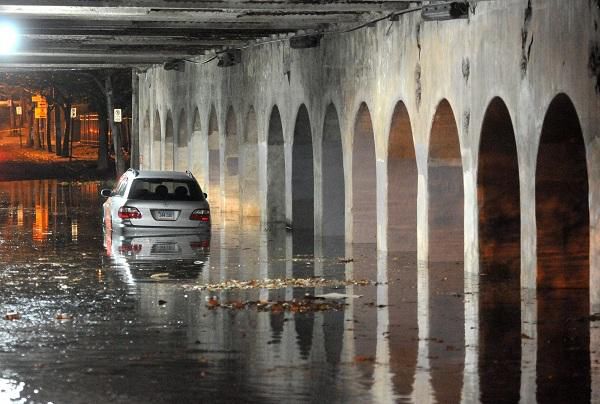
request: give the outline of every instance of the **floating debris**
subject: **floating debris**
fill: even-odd
[[[288,312],[301,313],[323,311],[339,311],[343,310],[346,304],[336,301],[326,301],[322,300],[318,301],[313,299],[297,299],[282,301],[232,301],[220,303],[216,297],[211,297],[207,299],[207,308],[213,309],[219,308],[233,310],[239,310],[254,309],[258,311],[275,313]]]
[[[73,316],[69,314],[65,313],[58,313],[55,317],[56,320],[67,321],[73,320]]]
[[[290,287],[299,287],[308,288],[323,287],[332,288],[350,286],[354,285],[363,286],[373,285],[374,283],[369,280],[330,280],[322,278],[288,278],[284,279],[268,279],[243,281],[237,280],[227,280],[220,283],[196,285],[188,285],[187,288],[198,290],[205,290],[214,291],[219,290],[250,289],[261,288],[268,289],[280,289]]]
[[[21,319],[21,314],[17,312],[10,312],[5,314],[4,319],[7,320],[12,321]]]
[[[325,294],[319,295],[314,296],[317,298],[326,299],[336,299],[355,298],[359,298],[363,296],[361,295],[357,295],[338,293],[329,293]]]
[[[169,278],[170,274],[168,273],[157,273],[150,276],[151,279],[165,279]]]

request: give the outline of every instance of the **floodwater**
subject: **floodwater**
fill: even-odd
[[[60,183],[54,180],[0,183],[0,303],[4,319],[0,319],[0,403],[69,403],[274,402],[356,403],[553,402],[598,402],[598,323],[568,309],[581,306],[588,293],[554,293],[545,298],[497,286],[480,297],[478,280],[466,279],[462,289],[462,263],[437,263],[429,268],[417,263],[414,252],[378,257],[373,245],[345,246],[341,240],[329,239],[314,243],[311,236],[274,229],[262,232],[257,223],[245,223],[215,214],[212,235],[167,236],[123,238],[102,235],[100,183]],[[324,278],[323,282],[276,288],[255,281],[246,289],[203,288],[229,280],[292,279]],[[357,296],[339,300],[309,299],[319,303],[305,311],[290,309],[302,299],[334,292]],[[367,285],[354,284],[359,280],[373,281]]]

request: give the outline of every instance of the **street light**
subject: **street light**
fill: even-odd
[[[0,24],[0,54],[4,54],[4,55],[13,53],[17,47],[18,43],[18,31],[15,25],[9,22],[2,21]]]

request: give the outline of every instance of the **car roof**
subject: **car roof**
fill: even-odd
[[[165,170],[139,170],[137,172],[137,176],[134,172],[134,178],[138,179],[147,178],[175,179],[176,180],[189,180],[193,179],[193,177],[184,172],[173,171]]]

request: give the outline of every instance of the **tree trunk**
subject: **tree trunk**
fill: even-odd
[[[56,103],[54,113],[55,119],[54,121],[56,137],[56,155],[61,157],[62,153],[62,139],[61,114],[62,106]]]
[[[34,128],[35,126],[33,144],[34,148],[39,149],[41,146],[40,126],[40,119],[34,117]]]
[[[70,113],[71,103],[69,102],[66,106],[64,110],[65,124],[65,128],[63,141],[62,154],[63,157],[67,157],[70,156],[71,148],[70,150],[71,127],[71,122]]]
[[[55,107],[50,108],[47,115],[46,126],[46,144],[48,152],[53,152],[52,147],[51,126],[51,119],[52,115],[51,111],[53,111]]]
[[[14,137],[15,133],[16,124],[15,115],[15,103],[12,97],[10,98],[11,104],[9,109],[10,117],[9,115],[10,125],[10,131],[9,135]]]
[[[27,146],[29,147],[33,147],[34,145],[34,140],[35,138],[34,133],[35,129],[34,106],[32,106],[29,110],[28,112],[29,130],[27,142]]]
[[[115,158],[116,177],[120,177],[126,170],[125,165],[124,156],[121,143],[120,128],[114,121],[113,110],[113,93],[112,80],[110,75],[107,75],[105,81],[107,105],[107,109],[112,135]]]
[[[100,171],[104,171],[108,170],[109,166],[108,147],[108,129],[106,112],[100,111],[98,116],[99,132],[99,141],[98,156],[97,169]]]

